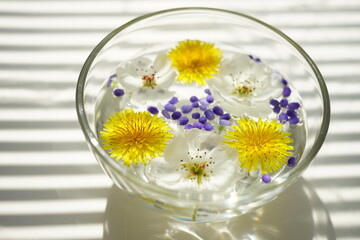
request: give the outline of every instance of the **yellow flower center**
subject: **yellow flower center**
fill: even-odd
[[[289,137],[290,133],[285,132],[281,130],[282,125],[273,121],[272,122],[264,121],[260,118],[257,122],[251,119],[243,118],[238,121],[238,126],[233,125],[233,130],[226,131],[226,135],[224,137],[230,139],[223,142],[229,146],[237,149],[241,168],[246,168],[248,172],[255,170],[260,169],[262,174],[270,173],[281,169],[283,165],[287,163],[287,158],[293,156],[293,153],[288,151],[293,150],[293,146],[288,145],[294,141]]]
[[[250,86],[244,85],[239,85],[241,86],[237,86],[233,92],[231,93],[237,95],[241,97],[246,97],[252,95],[254,89],[255,88]]]
[[[200,185],[203,177],[209,177],[209,173],[208,175],[206,171],[207,162],[205,161],[198,163],[183,163],[182,166],[185,167],[187,172],[188,172],[187,177],[187,179],[195,179],[197,180],[197,184]]]
[[[222,52],[211,43],[208,43],[197,40],[184,40],[186,41],[179,42],[177,46],[169,52],[168,56],[171,60],[172,65],[176,67],[179,73],[177,80],[189,84],[195,82],[199,85],[205,85],[205,79],[211,77],[218,72],[219,67],[222,56]]]
[[[143,82],[143,86],[141,87],[149,87],[154,88],[157,84],[155,78],[155,74],[150,74],[152,75],[146,75],[142,77]]]
[[[154,115],[154,116],[147,112],[143,112],[135,113],[133,109],[127,109],[122,112],[117,112],[109,118],[100,134],[104,149],[109,150],[110,155],[117,160],[122,159],[125,165],[130,166],[133,162],[136,166],[140,162],[145,165],[154,158],[162,155],[167,144],[172,138],[172,133],[170,132],[170,128],[164,120]]]

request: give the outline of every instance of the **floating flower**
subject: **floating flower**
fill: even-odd
[[[110,155],[117,160],[122,159],[125,165],[130,166],[133,162],[136,166],[140,162],[145,165],[154,158],[161,156],[164,152],[165,147],[172,138],[172,133],[170,132],[170,128],[164,120],[155,115],[153,116],[148,112],[141,112],[135,113],[133,109],[126,109],[121,112],[117,112],[109,118],[100,134],[104,149],[109,150]]]
[[[243,54],[235,54],[232,58],[224,59],[220,67],[219,73],[213,78],[208,80],[208,83],[214,97],[226,111],[229,111],[238,116],[247,115],[255,117],[267,117],[272,111],[268,104],[270,99],[275,98],[282,95],[283,87],[280,81],[280,76],[276,75],[273,70],[260,61],[255,61]]]
[[[237,180],[236,175],[237,171],[236,164],[237,152],[222,143],[222,137],[217,134],[197,129],[186,130],[180,129],[175,135],[173,140],[165,149],[164,158],[156,158],[149,167],[149,178],[153,180],[159,185],[169,188],[192,190],[223,190],[231,186]]]
[[[274,121],[269,122],[267,121],[263,121],[260,117],[257,122],[251,119],[245,118],[241,118],[238,122],[238,126],[233,124],[233,130],[227,130],[224,137],[230,139],[223,142],[236,150],[237,150],[241,168],[246,168],[248,172],[255,171],[259,169],[263,175],[280,170],[283,166],[287,164],[288,158],[294,154],[289,150],[293,150],[293,146],[288,145],[294,141],[289,137],[290,133],[285,132],[281,129],[283,125]]]
[[[167,99],[171,94],[168,89],[171,84],[176,80],[176,72],[165,53],[159,53],[154,61],[153,61],[146,57],[138,58],[129,62],[123,66],[118,67],[115,73],[120,84],[124,87],[126,92],[132,93],[132,99],[143,104],[147,103],[152,100],[157,102],[158,98]]]
[[[168,56],[171,60],[172,65],[176,67],[179,73],[177,80],[183,83],[192,84],[190,83],[195,82],[199,85],[205,85],[205,79],[211,77],[218,72],[222,56],[222,52],[212,43],[209,43],[197,40],[184,40],[186,41],[179,42],[177,46],[169,52]]]

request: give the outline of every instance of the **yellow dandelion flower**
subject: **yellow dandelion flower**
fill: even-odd
[[[287,159],[294,154],[288,150],[293,150],[293,146],[287,145],[294,141],[289,137],[290,133],[285,132],[281,130],[282,124],[277,123],[274,121],[269,122],[267,121],[263,121],[260,117],[257,122],[251,119],[243,118],[238,121],[238,125],[232,125],[233,130],[226,131],[226,135],[223,137],[229,138],[224,143],[229,145],[229,146],[237,149],[241,168],[246,168],[248,172],[255,170],[260,169],[262,174],[270,173],[281,169],[284,164],[287,164]]]
[[[176,67],[179,73],[177,80],[185,83],[190,84],[195,81],[199,85],[205,85],[205,78],[210,78],[218,72],[220,63],[222,57],[222,53],[213,43],[209,43],[198,40],[184,40],[186,41],[179,42],[177,46],[170,51],[168,55],[171,60],[172,65]]]
[[[164,120],[154,115],[152,115],[148,112],[141,112],[135,113],[133,109],[127,109],[122,112],[117,112],[109,118],[107,122],[104,125],[104,129],[100,133],[100,137],[103,142],[103,148],[109,151],[110,155],[118,161],[118,160],[122,159],[125,165],[130,166],[133,162],[136,166],[140,162],[145,165],[154,158],[161,156],[163,154],[165,147],[172,139],[172,134],[168,125]]]

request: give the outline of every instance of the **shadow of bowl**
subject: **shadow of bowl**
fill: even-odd
[[[281,194],[277,199],[254,212],[239,216],[223,222],[205,223],[201,223],[181,222],[164,216],[157,212],[146,208],[142,201],[125,193],[114,186],[110,190],[105,214],[104,225],[104,232],[103,239],[107,240],[148,239],[168,239],[191,240],[196,239],[217,240],[226,239],[259,240],[286,240],[290,239],[295,240],[335,240],[336,238],[334,230],[326,208],[316,194],[314,190],[302,177],[298,182]]]

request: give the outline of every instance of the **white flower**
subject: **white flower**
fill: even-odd
[[[235,115],[241,116],[246,115],[256,117],[265,117],[271,114],[272,110],[269,105],[269,101],[272,97],[276,99],[281,95],[283,87],[280,81],[280,75],[276,75],[273,70],[263,63],[250,59],[249,56],[242,54],[237,54],[229,59],[224,59],[220,67],[220,71],[213,79],[209,79],[208,83],[212,91],[214,97],[226,111],[230,112]]]
[[[116,74],[120,85],[124,87],[126,94],[131,94],[132,102],[143,104],[152,102],[157,103],[161,100],[167,99],[174,94],[169,92],[168,89],[176,79],[176,72],[174,67],[172,67],[170,61],[165,53],[159,53],[154,61],[145,57],[135,59],[116,69]]]
[[[217,134],[197,129],[186,130],[180,129],[175,135],[173,140],[165,149],[164,158],[155,158],[149,166],[148,173],[149,177],[159,185],[168,188],[179,190],[202,191],[202,190],[221,191],[231,188],[237,179],[236,175],[238,170],[237,153],[231,149],[222,144],[222,137]]]

